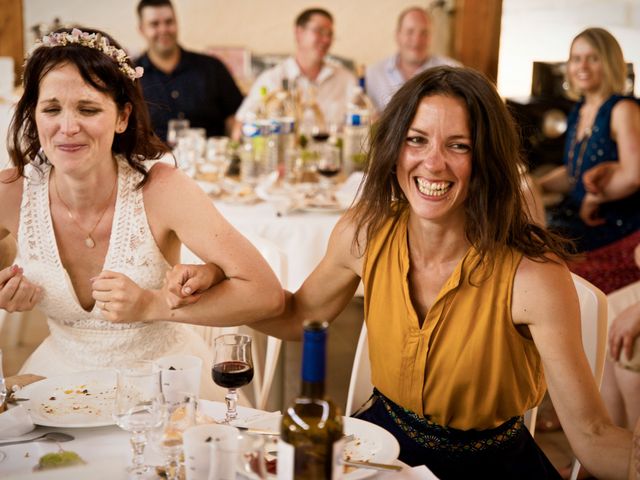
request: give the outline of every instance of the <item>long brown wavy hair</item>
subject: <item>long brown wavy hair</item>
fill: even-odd
[[[149,176],[143,160],[157,159],[170,150],[152,130],[147,107],[143,97],[139,80],[133,81],[119,69],[115,61],[99,50],[76,44],[69,44],[64,46],[40,46],[29,57],[25,66],[23,79],[24,93],[18,102],[10,124],[8,135],[9,154],[12,163],[17,169],[17,178],[24,176],[25,166],[37,158],[46,161],[40,150],[40,145],[35,117],[35,111],[38,100],[40,83],[46,74],[57,67],[66,64],[75,65],[86,84],[111,97],[120,112],[128,102],[132,107],[127,127],[124,132],[115,134],[112,149],[112,153],[122,155],[130,166],[142,174],[143,178],[138,187],[143,186]],[[97,33],[107,38],[110,44],[120,48],[119,44],[106,34],[97,30],[83,29],[84,32]],[[71,29],[61,29],[56,32],[71,32]]]
[[[361,251],[359,239],[364,232],[367,240],[373,238],[386,221],[401,214],[409,206],[395,174],[395,167],[420,102],[427,96],[442,95],[460,99],[466,106],[469,118],[472,147],[472,170],[468,194],[464,207],[466,219],[465,232],[467,240],[479,252],[479,264],[487,262],[492,266],[492,253],[503,247],[515,248],[531,258],[546,262],[548,253],[554,253],[564,260],[572,258],[568,252],[569,242],[534,223],[524,201],[521,175],[523,164],[520,154],[520,139],[513,119],[492,83],[480,73],[469,68],[437,67],[425,71],[409,80],[392,98],[372,132],[371,143],[364,180],[360,187],[360,198],[349,212],[357,227],[353,247]]]

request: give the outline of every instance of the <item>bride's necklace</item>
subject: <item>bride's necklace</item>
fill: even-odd
[[[62,198],[59,192],[56,177],[57,177],[54,173],[53,179],[57,197],[64,206],[66,208],[68,216],[86,236],[84,240],[84,243],[86,247],[91,249],[95,247],[96,243],[92,236],[93,233],[101,221],[111,203],[111,199],[116,188],[117,182],[117,176],[105,206],[98,219],[88,233],[73,215],[70,208]]]

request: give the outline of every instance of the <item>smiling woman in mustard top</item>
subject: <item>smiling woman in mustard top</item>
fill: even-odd
[[[519,143],[513,121],[491,82],[472,69],[440,67],[430,69],[407,82],[393,97],[373,131],[368,164],[359,199],[335,227],[325,257],[297,292],[287,294],[284,314],[253,325],[271,334],[286,338],[300,338],[303,319],[333,320],[350,301],[361,279],[364,283],[366,318],[374,389],[371,406],[359,416],[384,427],[396,437],[401,447],[400,459],[411,465],[425,464],[440,478],[543,479],[560,477],[523,425],[522,413],[540,402],[546,384],[574,452],[589,471],[599,478],[626,478],[631,450],[631,434],[610,424],[581,345],[579,304],[572,279],[566,265],[565,241],[536,225],[524,205],[520,174]]]

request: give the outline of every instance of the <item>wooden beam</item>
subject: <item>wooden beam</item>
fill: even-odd
[[[0,56],[8,56],[14,58],[14,68],[16,84],[20,83],[24,58],[24,50],[23,9],[22,0],[0,0],[0,40]]]
[[[466,66],[474,68],[482,72],[496,83],[497,77],[501,24],[502,0],[456,0],[453,27],[453,56]]]

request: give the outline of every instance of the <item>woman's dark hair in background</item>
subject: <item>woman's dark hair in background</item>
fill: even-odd
[[[152,129],[146,104],[138,81],[131,78],[124,72],[116,61],[98,49],[75,43],[54,46],[39,45],[28,58],[25,66],[23,78],[24,93],[18,102],[8,132],[9,154],[18,176],[23,176],[25,166],[38,156],[41,146],[39,141],[35,117],[36,106],[38,102],[40,83],[44,76],[52,70],[64,64],[74,65],[86,83],[97,90],[111,97],[120,111],[128,104],[132,105],[127,128],[123,133],[115,134],[112,149],[113,153],[122,155],[132,167],[144,176],[139,188],[146,182],[148,173],[142,161],[159,158],[170,149],[155,134]],[[110,36],[98,30],[82,29],[89,34],[97,34],[108,39],[110,45],[121,48]],[[60,29],[53,33],[71,33],[71,29]],[[127,65],[133,69],[131,61],[127,58]]]

